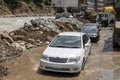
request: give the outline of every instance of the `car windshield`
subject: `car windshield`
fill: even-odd
[[[85,25],[84,27],[83,25],[82,31],[97,31],[97,26],[93,25]]]
[[[81,41],[79,36],[58,36],[51,42],[50,47],[56,47],[69,48],[80,48],[81,46]]]

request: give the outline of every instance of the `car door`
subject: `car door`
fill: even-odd
[[[83,47],[85,50],[85,56],[87,59],[87,57],[90,52],[91,42],[89,38],[85,33],[83,36]]]

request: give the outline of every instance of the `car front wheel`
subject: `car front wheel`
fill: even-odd
[[[84,57],[82,64],[81,71],[84,70],[85,63],[85,59]]]

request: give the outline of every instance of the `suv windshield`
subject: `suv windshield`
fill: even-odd
[[[87,25],[83,26],[84,27],[80,30],[83,31],[97,31],[97,29],[98,31],[97,26],[90,25]]]
[[[81,41],[79,36],[58,36],[51,42],[50,47],[56,47],[69,48],[80,48],[81,46]]]

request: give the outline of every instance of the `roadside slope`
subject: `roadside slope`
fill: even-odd
[[[50,0],[45,1],[47,2],[41,2],[44,0],[38,0],[40,1],[34,0],[11,0],[13,1],[9,0],[0,0],[0,16],[9,15],[13,16],[11,15],[19,16],[17,15],[22,15],[29,16],[27,15],[31,16],[37,14],[45,14],[52,13],[52,8],[49,7],[50,3],[48,1]],[[46,7],[47,5],[47,9]]]

